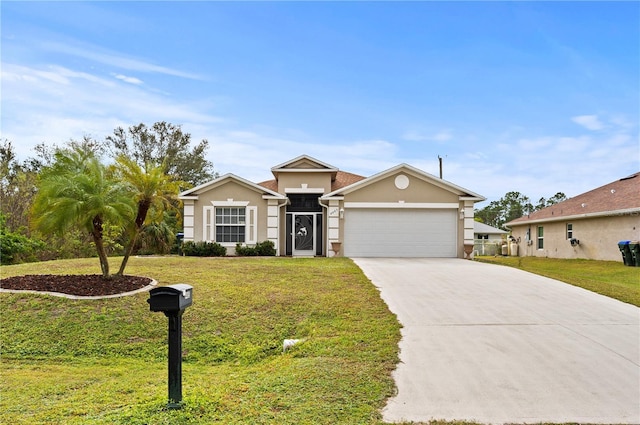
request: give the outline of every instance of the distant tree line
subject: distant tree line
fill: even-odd
[[[181,205],[177,197],[178,193],[216,177],[212,163],[205,158],[209,146],[206,139],[192,145],[191,135],[183,131],[180,126],[158,121],[150,127],[140,124],[125,129],[120,127],[102,141],[87,136],[80,140],[71,140],[61,145],[41,143],[34,148],[34,156],[21,161],[17,159],[13,142],[5,139],[0,142],[0,262],[4,264],[51,259],[98,256],[103,276],[111,275],[107,257],[122,254],[123,260],[116,274],[122,274],[131,255],[137,252],[152,254],[169,252],[174,244],[176,233],[181,230]]]
[[[531,202],[530,198],[516,191],[507,192],[499,201],[493,201],[487,206],[481,209],[475,209],[475,219],[481,222],[496,228],[503,228],[504,224],[515,219],[522,217],[530,213],[566,200],[568,199],[564,193],[558,192],[548,199],[541,197],[535,205]]]

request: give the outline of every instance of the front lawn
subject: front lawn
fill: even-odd
[[[640,306],[640,268],[636,267],[625,266],[622,262],[586,260],[582,259],[575,260],[534,257],[497,257],[476,257],[476,260],[488,263],[506,265],[562,281],[633,305]]]
[[[183,315],[183,382],[184,408],[175,412],[164,409],[167,401],[166,354],[167,319],[162,313],[150,313],[146,293],[122,298],[99,300],[75,300],[35,294],[2,294],[3,318],[1,322],[2,368],[0,375],[0,423],[15,424],[275,424],[380,424],[380,410],[395,389],[391,374],[397,362],[400,327],[375,288],[348,258],[293,259],[289,258],[233,258],[152,257],[132,258],[126,273],[156,278],[160,285],[187,283],[193,286],[194,303]],[[27,274],[93,274],[100,270],[96,259],[82,259],[1,267],[2,277]],[[293,338],[304,341],[282,354],[283,340]]]

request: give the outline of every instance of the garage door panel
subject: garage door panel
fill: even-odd
[[[354,209],[345,211],[345,235],[344,248],[346,257],[457,257],[457,214],[455,210],[396,209]]]

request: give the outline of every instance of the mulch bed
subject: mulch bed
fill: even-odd
[[[48,292],[57,292],[70,295],[83,296],[96,296],[113,295],[136,290],[144,287],[150,284],[152,280],[146,277],[134,276],[111,276],[108,280],[99,275],[26,275],[0,279],[0,288],[4,289],[19,290],[30,290]]]

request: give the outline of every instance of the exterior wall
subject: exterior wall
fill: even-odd
[[[324,188],[324,193],[329,193],[331,190],[331,174],[327,172],[281,172],[278,176],[278,192],[284,194],[286,189],[287,188],[302,189],[303,185],[310,189]]]
[[[457,224],[457,237],[458,243],[457,258],[465,258],[463,242],[468,239],[470,244],[473,244],[473,201],[460,201],[460,196],[402,170],[374,183],[350,193],[344,195],[344,199],[339,201],[330,201],[328,215],[328,251],[331,247],[331,241],[344,241],[345,233],[343,213],[345,208],[345,203],[397,203],[399,207],[410,203],[421,204],[423,209],[425,204],[447,204],[452,205],[464,214]],[[404,189],[399,189],[396,185],[396,178],[401,175],[407,176],[409,185]],[[344,247],[342,247],[339,256],[343,255]],[[332,210],[338,213],[332,216]],[[331,251],[327,255],[334,255]]]
[[[221,184],[214,189],[211,189],[198,195],[198,199],[193,204],[193,216],[188,221],[193,223],[193,239],[187,239],[187,215],[185,210],[185,240],[203,241],[203,207],[208,206],[212,206],[212,202],[217,201],[226,201],[231,200],[239,202],[249,202],[248,206],[257,206],[257,241],[263,241],[268,239],[267,201],[262,198],[262,194],[248,188],[234,181],[230,180]],[[235,243],[221,244],[226,247],[228,255],[234,255],[235,251]],[[187,207],[189,201],[185,201],[185,207]]]
[[[396,202],[403,201],[407,203],[413,202],[418,203],[430,202],[431,203],[458,203],[459,199],[458,195],[429,183],[406,172],[401,171],[386,178],[350,193],[345,196],[345,202]],[[400,175],[405,175],[408,179],[409,185],[404,189],[398,189],[396,186],[396,178]]]
[[[516,239],[520,238],[518,256],[531,256],[572,259],[579,258],[614,261],[623,261],[617,243],[621,240],[640,240],[640,217],[631,215],[624,216],[587,218],[573,220],[530,224],[513,226],[512,235]],[[544,246],[542,250],[537,249],[537,226],[544,226]],[[568,223],[573,224],[573,238],[579,240],[579,245],[572,246],[567,238],[566,229]],[[532,241],[529,245],[526,240],[526,233],[530,226]]]

